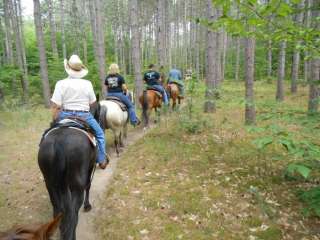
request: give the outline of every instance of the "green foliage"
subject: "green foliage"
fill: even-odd
[[[293,175],[296,173],[297,173],[302,176],[306,179],[309,177],[311,170],[311,169],[305,166],[306,165],[292,163],[288,165],[286,171],[286,175],[292,176]]]
[[[302,190],[298,192],[299,197],[302,201],[306,203],[307,207],[304,209],[304,213],[308,216],[313,215],[320,217],[320,187],[315,187],[308,190]]]

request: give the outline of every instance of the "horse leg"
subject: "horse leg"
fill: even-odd
[[[125,139],[127,138],[128,126],[128,125],[126,122],[123,129],[123,133],[125,133],[123,135]]]
[[[80,209],[83,202],[84,194],[82,189],[78,190],[72,191],[71,195],[72,195],[73,214],[73,218],[71,222],[70,227],[73,229],[72,234],[72,238],[69,239],[76,240],[76,228],[78,223],[79,213],[79,209]]]
[[[89,212],[92,208],[92,205],[90,203],[90,196],[91,182],[91,178],[94,170],[94,166],[93,165],[89,171],[87,181],[87,185],[85,191],[84,209],[85,212]]]
[[[172,109],[174,112],[176,105],[176,98],[174,96],[173,100]]]
[[[120,135],[118,131],[114,131],[114,140],[115,150],[117,154],[118,158],[119,156],[119,135]]]
[[[120,131],[119,140],[120,147],[123,148],[124,147],[123,136],[122,131]]]

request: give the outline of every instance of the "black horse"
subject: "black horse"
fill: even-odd
[[[47,137],[42,140],[38,154],[38,163],[45,180],[46,185],[53,208],[53,213],[54,217],[62,212],[63,216],[60,226],[61,240],[76,240],[76,227],[78,223],[78,212],[84,202],[84,211],[91,211],[91,206],[89,199],[89,193],[91,185],[91,180],[95,167],[95,162],[97,153],[97,149],[93,147],[88,138],[85,134],[75,129],[69,128],[61,128],[51,132]],[[99,102],[90,111],[94,116],[98,121],[100,109]]]

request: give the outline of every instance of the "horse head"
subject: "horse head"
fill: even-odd
[[[0,233],[0,239],[3,240],[26,239],[24,240],[49,240],[55,232],[58,227],[60,223],[62,218],[62,214],[59,214],[58,216],[48,223],[41,225],[32,226],[24,227],[17,227],[5,233]]]

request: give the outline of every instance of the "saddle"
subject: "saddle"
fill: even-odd
[[[50,124],[50,128],[46,130],[42,136],[40,143],[52,132],[58,129],[63,128],[71,128],[79,131],[85,134],[88,138],[92,146],[96,147],[97,145],[96,138],[95,140],[94,134],[94,130],[88,125],[84,119],[77,117],[70,117],[62,120],[58,122],[53,122]]]
[[[162,94],[158,89],[151,86],[147,86],[146,89],[146,90],[150,90],[155,92],[160,98],[163,98]]]
[[[128,109],[126,105],[120,100],[121,99],[113,96],[107,96],[106,99],[107,101],[111,101],[118,104],[122,111],[128,111]]]

